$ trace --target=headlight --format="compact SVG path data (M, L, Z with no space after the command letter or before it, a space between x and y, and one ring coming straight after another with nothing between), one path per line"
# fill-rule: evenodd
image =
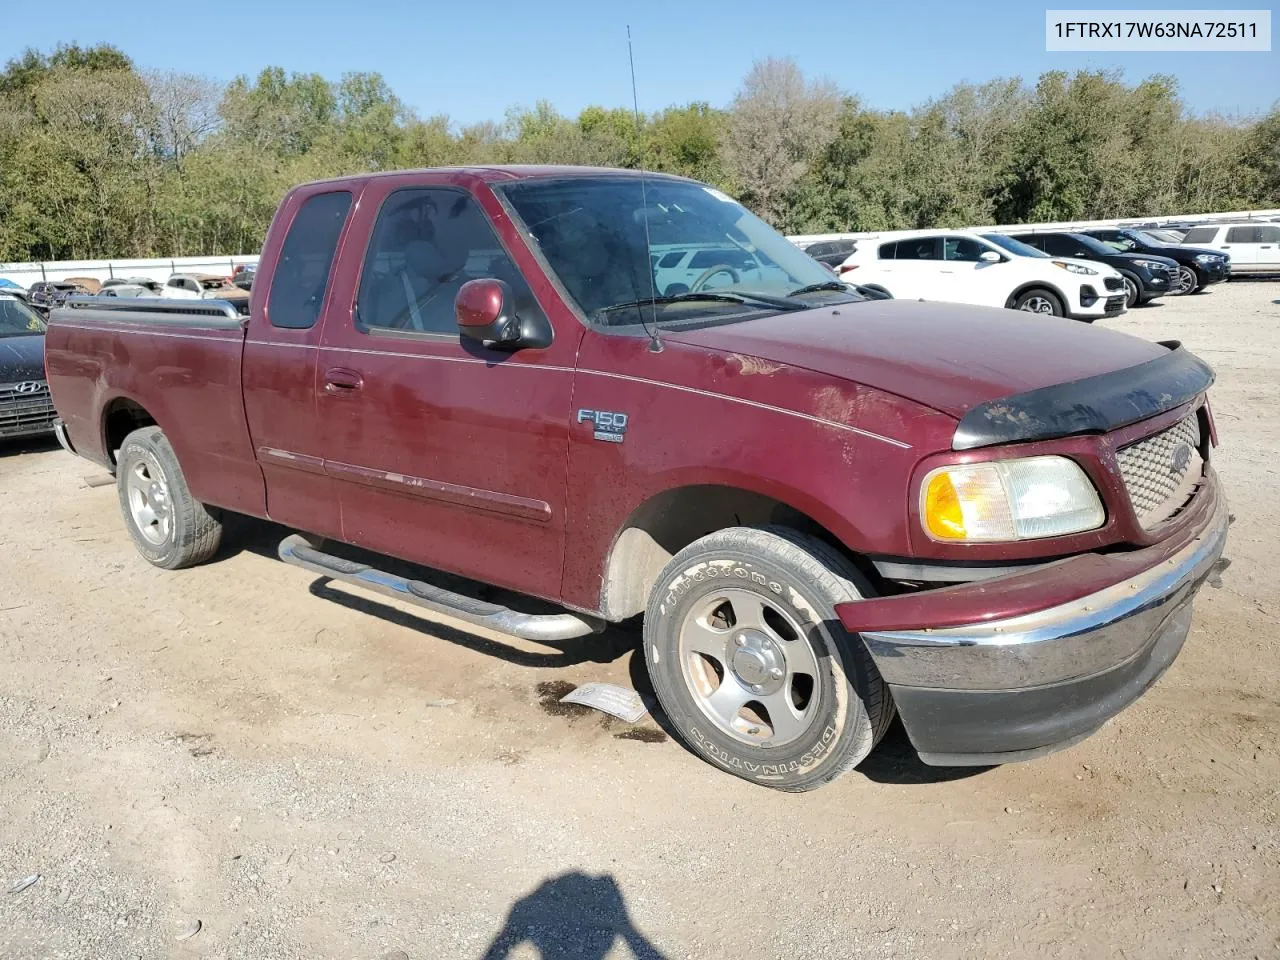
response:
M1081 265L1054 260L1053 264L1072 273L1088 275L1095 275L1099 272L1094 269Z
M927 473L921 485L921 519L927 533L936 540L970 542L1023 540L1065 535L1094 529L1102 525L1106 517L1097 492L1077 463L1061 456L1042 456L1028 458L941 467Z
M1166 269L1166 265L1157 261L1142 259L1136 259L1132 261L1135 265L1149 269L1162 271Z
M1220 259L1218 256L1211 254L1197 254L1194 259L1197 263L1206 264L1212 263Z

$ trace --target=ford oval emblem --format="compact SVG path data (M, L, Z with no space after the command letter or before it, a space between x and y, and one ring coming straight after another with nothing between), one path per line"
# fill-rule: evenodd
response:
M1191 447L1185 443L1181 443L1172 451L1170 473L1174 476L1179 477L1185 474L1190 463L1192 452Z

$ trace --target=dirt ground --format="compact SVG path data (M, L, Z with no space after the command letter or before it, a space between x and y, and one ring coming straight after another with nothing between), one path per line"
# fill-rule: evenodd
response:
M1133 312L1107 325L1153 339L1180 339L1215 366L1220 469L1236 517L1221 585L1202 591L1188 645L1171 670L1143 699L1077 748L1032 762L980 771L928 769L916 760L899 726L861 768L830 787L798 797L751 786L700 763L647 719L637 728L554 709L559 687L596 679L631 683L633 636L617 630L601 644L554 650L475 632L334 587L273 558L280 531L265 524L238 524L217 563L169 574L143 563L123 530L113 486L88 487L92 467L45 443L0 449L0 891L34 873L38 882L0 897L0 956L7 958L622 958L1280 957L1280 658L1277 654L1280 584L1274 565L1280 486L1280 283L1233 283Z

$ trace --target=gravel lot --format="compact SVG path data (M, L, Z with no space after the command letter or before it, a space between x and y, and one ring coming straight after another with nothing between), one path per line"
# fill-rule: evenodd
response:
M555 650L472 632L327 585L272 558L281 531L264 524L239 524L218 562L175 574L152 569L135 554L118 515L114 487L88 487L92 467L46 444L0 448L0 540L8 572L0 599L0 889L38 873L30 888L0 896L0 956L8 958L447 958L1065 957L1280 957L1280 658L1275 651L1280 589L1274 566L1280 432L1280 283L1241 282L1131 312L1107 325L1153 339L1179 339L1216 366L1215 409L1222 445L1218 462L1236 518L1221 585L1202 591L1190 640L1173 668L1145 698L1079 747L1033 762L976 772L922 767L898 727L864 767L819 792L792 797L753 787L698 762L647 720L638 728L553 709L558 684L631 679L633 637L616 630L603 644Z

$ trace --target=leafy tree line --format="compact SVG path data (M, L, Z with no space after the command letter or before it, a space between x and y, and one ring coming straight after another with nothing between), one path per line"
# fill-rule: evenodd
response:
M0 72L0 261L247 253L258 249L278 199L294 183L353 172L441 165L550 162L648 168L687 175L720 186L790 233L1151 215L1280 206L1280 108L1249 122L1188 114L1170 77L1154 76L1132 86L1112 72L1046 73L1031 87L1018 78L957 87L910 112L875 110L826 81L807 79L793 61L770 59L754 65L731 104L722 109L702 102L673 107L636 119L630 110L592 106L569 118L546 102L509 110L503 120L458 127L445 115L421 117L405 106L377 73L348 73L335 83L315 74L290 74L274 66L224 86L194 75L144 72L114 47L63 46L46 55L30 49Z

